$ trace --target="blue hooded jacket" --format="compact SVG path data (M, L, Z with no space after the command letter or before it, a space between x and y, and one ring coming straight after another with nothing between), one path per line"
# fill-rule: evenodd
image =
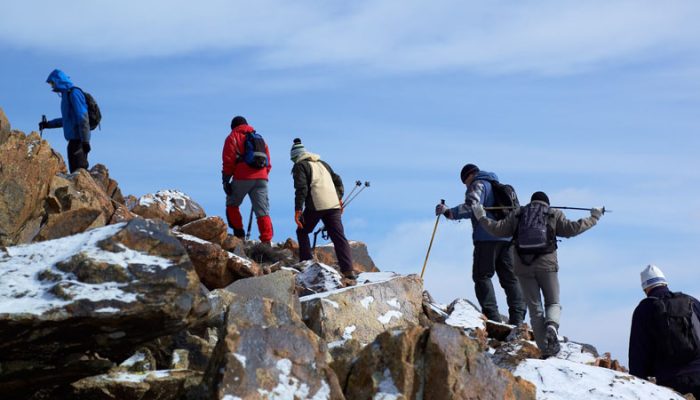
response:
M84 142L90 142L90 130L87 103L84 95L81 90L71 90L74 86L69 77L62 70L56 69L48 76L46 82L54 84L54 91L60 93L61 97L61 113L62 117L48 121L47 128L54 128L63 127L64 137L67 141L74 140L78 140Z
M472 206L477 203L481 203L485 207L489 207L494 206L495 201L490 180L498 181L498 177L495 173L484 171L479 171L474 180L467 189L465 196L465 203L450 209L452 219L463 219L470 218L472 223L473 231L472 238L474 242L481 241L511 241L510 237L503 238L494 236L488 233L480 223L473 217ZM489 217L494 218L494 215L489 211L486 212Z

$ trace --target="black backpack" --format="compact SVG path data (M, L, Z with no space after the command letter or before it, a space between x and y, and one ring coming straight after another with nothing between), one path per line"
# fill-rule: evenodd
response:
M244 153L239 157L252 168L257 169L265 168L268 164L268 159L266 151L266 145L262 136L255 131L246 132L246 138L244 144Z
M87 106L90 130L96 129L100 124L102 116L100 109L96 101L92 95L84 91L78 87L73 86L70 90L76 89L80 90L83 94L85 98Z
M517 195L514 189L511 185L501 183L495 180L486 180L491 184L494 201L493 207L504 207L503 209L493 210L494 219L499 220L503 219L514 210L520 207L520 204L518 200Z
M649 297L653 302L653 319L655 326L653 331L656 335L659 353L656 353L671 365L684 365L700 357L700 320L693 307L693 298L680 292L672 293L670 297L660 298Z
M523 260L529 259L531 263L537 255L553 253L557 248L557 242L555 233L553 227L548 222L549 210L549 206L545 204L533 202L521 208L521 212L519 216L518 227L514 236L516 250ZM524 256L536 256L534 257L522 257Z

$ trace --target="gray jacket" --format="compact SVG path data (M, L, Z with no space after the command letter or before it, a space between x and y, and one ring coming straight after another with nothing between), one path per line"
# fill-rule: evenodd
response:
M574 221L567 219L561 210L550 208L548 215L548 223L553 229L556 236L568 238L575 236L591 228L597 223L597 219L591 216ZM496 236L505 237L513 236L518 228L519 218L523 208L520 208L511 213L504 219L499 221L493 220L487 217L483 217L479 221L486 231ZM515 273L519 275L526 275L533 272L535 268L542 271L547 271L554 272L558 271L558 261L556 249L553 253L539 255L529 266L523 261L517 251L513 252L516 254L514 268Z

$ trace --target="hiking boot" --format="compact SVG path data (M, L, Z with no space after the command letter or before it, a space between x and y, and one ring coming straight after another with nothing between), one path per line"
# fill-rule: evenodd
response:
M245 233L244 229L241 229L233 228L233 235L238 238L242 239L245 237Z
M351 270L347 271L341 271L341 275L342 274L344 278L351 280L357 280L358 275L356 274L354 270Z
M560 349L560 345L558 339L558 335L557 328L551 324L546 326L545 343L546 341L544 353L543 355L548 356L554 356L559 353Z

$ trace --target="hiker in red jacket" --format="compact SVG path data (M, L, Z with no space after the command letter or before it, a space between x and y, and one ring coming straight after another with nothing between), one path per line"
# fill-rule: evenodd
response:
M260 136L251 142L247 151L246 148L246 141L255 131L242 116L236 116L231 123L231 132L225 140L222 155L223 164L222 169L222 178L223 188L227 196L226 201L226 213L228 224L233 230L235 236L241 238L245 237L242 218L239 207L247 194L250 198L253 210L256 215L261 242L269 244L273 236L273 228L269 213L268 184L268 175L271 168L269 149ZM255 156L255 163L248 158Z

